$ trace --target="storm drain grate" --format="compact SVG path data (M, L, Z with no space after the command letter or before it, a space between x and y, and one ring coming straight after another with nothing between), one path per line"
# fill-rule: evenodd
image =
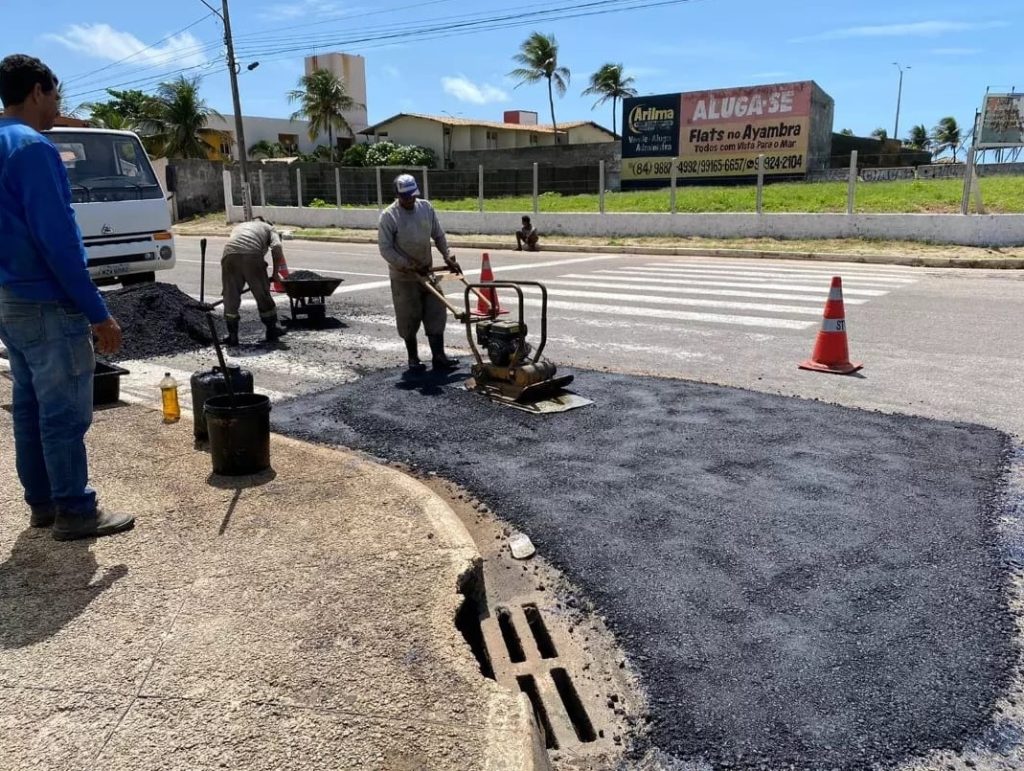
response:
M581 742L586 743L595 741L597 737L592 723L584 707L577 691L567 671L562 668L551 669L551 676L578 738Z
M536 604L530 603L522 606L529 627L533 636L542 659L549 659L558 657L556 648L542 616Z
M511 613L507 608L500 607L496 609L496 613L500 631L510 658L511 663L521 663L526 661L525 651L524 651L521 640L514 624Z
M546 750L558 749L558 744L546 709L540 694L535 678L531 675L521 675L516 677L517 684L522 692L526 694L532 705L536 719L543 732Z

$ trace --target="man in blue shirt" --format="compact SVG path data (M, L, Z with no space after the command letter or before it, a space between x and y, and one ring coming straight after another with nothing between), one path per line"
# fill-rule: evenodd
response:
M121 331L89 275L83 242L74 216L67 173L57 150L40 132L52 128L59 112L58 79L40 59L14 54L0 61L0 96L5 110L0 122L0 339L6 348L13 378L13 415L17 470L31 511L32 527L53 527L53 537L61 541L112 534L133 527L134 517L98 509L95 492L88 486L88 466L84 437L92 421L94 360L93 335L100 353L115 353L121 346Z

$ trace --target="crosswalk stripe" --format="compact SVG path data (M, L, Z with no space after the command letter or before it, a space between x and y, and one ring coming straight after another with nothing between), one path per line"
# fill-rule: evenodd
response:
M567 302L559 300L549 300L548 305L549 310L561 310L588 313L628 316L636 318L657 318L674 320L778 329L801 330L815 325L816 322L763 317L666 310L655 308L629 307L588 303ZM542 301L533 297L526 297L523 304L530 307L541 307Z
M757 283L737 281L715 281L657 276L650 275L647 280L653 279L664 283L676 285L717 287L744 289L760 289L801 292L820 292L823 299L827 294L827 287L813 286L802 284L790 284L778 282L768 283ZM881 297L888 294L888 290L847 288L844 284L844 295L859 295L869 297ZM616 270L601 270L594 273L608 275L620 275ZM630 274L620 274L626 276Z
M668 286L663 284L643 283L644 279L620 279L613 283L607 280L601 281L590 275L584 274L566 274L556 279L548 279L544 283L549 286L569 286L581 288L610 289L624 289L679 294L732 297L814 303L821 307L824 301L822 293L808 294L800 294L761 292L737 290ZM856 305L867 303L868 299L845 298L845 304Z
M731 301L659 296L647 294L630 294L618 292L601 292L559 289L548 289L549 297L578 298L597 300L612 300L659 305L677 305L720 309L817 316L821 317L822 309L814 307ZM533 287L522 287L527 294L539 294L540 290Z
M842 273L853 278L872 278L911 283L918 281L918 277L907 277L906 273L890 273L873 270L861 270L845 265L837 265L833 267L802 267L798 268L768 264L747 265L743 264L735 265L731 263L678 263L656 262L644 264L647 267L689 269L719 269L727 271L746 271L798 274L809 274L830 276Z
M765 274L761 276L750 274L742 274L725 271L695 271L655 268L634 267L630 268L618 268L617 272L630 275L715 279L761 281L794 281L815 282L819 281L827 288L833 275L814 275L802 276L786 274ZM865 280L854 278L844 279L844 284L853 286L886 289L901 289L904 285L885 281Z
M746 269L736 269L726 266L720 268L686 267L681 268L653 266L648 265L636 268L638 270L654 272L669 272L687 275L716 275L756 278L761 277L787 279L821 279L825 281L830 280L833 275L837 275L838 271L830 272L808 271L758 271ZM916 279L899 278L847 273L844 279L853 282L868 284L880 284L898 286L916 283Z
M704 257L695 257L677 262L648 263L663 265L678 265L695 264L720 265L724 262L731 265L761 269L772 269L797 271L818 269L825 270L839 269L850 272L864 272L890 275L917 276L922 275L919 268L852 262L812 262L796 263L789 261L746 260L731 258L724 261L720 258Z

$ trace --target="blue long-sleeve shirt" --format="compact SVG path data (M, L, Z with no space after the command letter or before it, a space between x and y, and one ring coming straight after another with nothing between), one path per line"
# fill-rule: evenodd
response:
M46 137L17 119L0 118L0 285L23 299L70 302L94 324L100 323L110 316L101 294L88 273L86 252L71 204L70 184L58 151Z

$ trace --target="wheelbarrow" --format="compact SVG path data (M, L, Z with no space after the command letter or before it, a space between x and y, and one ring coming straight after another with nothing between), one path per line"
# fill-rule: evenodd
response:
M293 322L298 322L301 318L314 327L319 327L323 325L326 318L326 299L333 294L344 279L338 278L303 279L289 279L281 279L281 284L289 299L291 318Z

